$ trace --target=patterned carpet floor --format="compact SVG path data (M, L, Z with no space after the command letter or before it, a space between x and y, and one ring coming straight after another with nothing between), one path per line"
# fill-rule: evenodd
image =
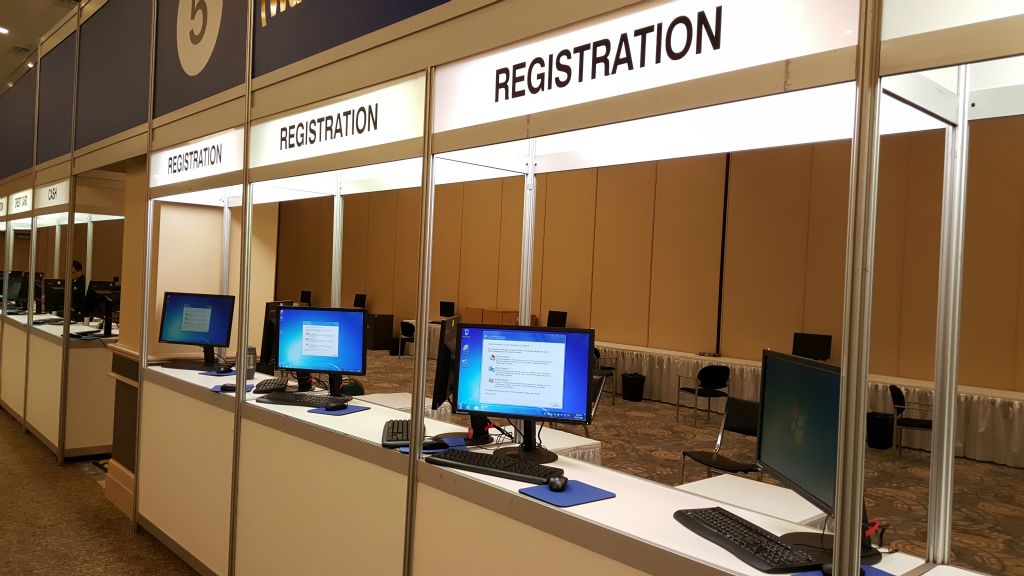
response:
M962 459L955 462L952 561L954 565L991 574L1010 574L1024 576L1024 476L1024 469ZM701 421L694 427L692 412L684 408L680 422L675 422L675 405L651 401L628 402L618 398L612 405L610 393L605 393L590 431L592 438L602 441L602 461L605 466L668 485L680 484L680 454L683 449L712 449L721 423L720 415L712 414L709 422ZM868 448L866 457L865 476L865 500L871 517L889 526L885 536L886 543L901 551L923 557L926 553L928 494L930 455L925 451L905 450L898 459L895 450L876 450ZM368 375L359 378L368 393L410 391L414 361L409 357L392 357L381 351L368 351ZM729 434L725 439L723 453L740 459L753 457L754 439ZM687 465L687 482L706 477L706 469L692 462ZM428 361L428 387L433 379L434 361ZM765 481L778 483L766 474Z

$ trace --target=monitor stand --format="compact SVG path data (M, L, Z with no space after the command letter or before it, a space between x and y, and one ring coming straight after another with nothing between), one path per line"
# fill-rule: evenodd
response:
M343 382L343 378L341 374L332 373L328 375L329 379L329 394L332 396L339 397L345 395L342 390Z
M296 371L296 377L298 385L297 392L309 392L313 390L312 380L312 376L311 372L305 371Z
M202 345L203 355L203 365L213 367L217 366L217 362L215 353L213 347L209 345Z
M557 461L558 455L536 444L536 424L534 419L523 419L523 443L519 446L502 448L494 451L494 455L525 459L537 464L544 464Z
M464 440L466 446L480 446L492 443L493 439L489 433L488 429L491 423L486 417L471 413L470 418L471 424L468 432L455 432L442 434L433 436L434 439L441 440L449 438L460 438Z
M805 551L824 563L832 563L834 539L832 535L818 532L794 532L781 535L780 539L785 543L798 549ZM881 553L871 545L870 540L866 538L862 540L861 557L861 565L875 565L881 560Z

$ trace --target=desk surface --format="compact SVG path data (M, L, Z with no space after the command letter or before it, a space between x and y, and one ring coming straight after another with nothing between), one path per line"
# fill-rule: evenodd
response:
M825 514L793 491L782 487L730 474L722 474L716 476L676 486L676 489L724 503L729 504L808 527L821 527L820 522L826 518Z
M627 474L567 457L560 457L556 465L564 469L567 477L597 486L616 493L616 498L559 510L570 518L600 526L639 541L709 565L728 573L761 575L730 554L679 525L671 515L677 509L722 505L715 501ZM339 417L308 413L307 407L282 405L256 404L254 396L248 400L253 406L372 444L379 445L383 424L390 419L406 417L404 412L354 399L351 404L372 406L370 410ZM444 467L441 473L470 477L494 489L492 510L497 514L509 497L523 500L531 505L544 505L517 493L525 484L516 481ZM776 534L811 530L780 519L727 505L729 509ZM196 372L152 367L148 368L205 389L226 382L230 378L200 375ZM885 556L880 568L894 574L902 574L922 564L922 560L903 554L897 553ZM427 435L433 435L462 430L452 424L427 419L425 423ZM550 434L549 441L560 435Z

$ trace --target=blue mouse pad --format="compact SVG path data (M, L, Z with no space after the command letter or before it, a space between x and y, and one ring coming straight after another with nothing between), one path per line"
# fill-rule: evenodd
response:
M209 376L216 376L214 377L223 376L236 376L236 372L233 368L230 372L220 373L215 370L211 370L199 372L199 374Z
M216 385L211 387L211 391L216 393L220 393L224 392L221 385ZM254 385L250 384L246 384L246 392L250 392L254 389ZM232 389L229 393L234 391Z
M558 507L568 507L616 497L614 493L579 481L569 480L565 490L561 492L556 492L549 489L547 485L538 485L520 489L518 492Z
M323 408L316 408L308 410L308 413L315 414L319 414L331 416L341 416L355 413L371 409L367 406L350 405L343 409L332 411L328 411Z

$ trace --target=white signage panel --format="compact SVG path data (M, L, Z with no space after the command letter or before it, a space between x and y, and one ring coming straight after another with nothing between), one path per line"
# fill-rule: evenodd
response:
M66 180L61 181L43 186L36 187L34 197L35 203L34 207L38 209L55 206L66 205L70 203L70 180Z
M243 129L237 128L181 146L153 153L151 158L150 187L157 187L241 170L243 165Z
M260 123L251 127L250 167L266 166L421 137L423 133L425 85L425 76L419 75L375 90L337 101L328 105Z
M436 75L435 131L441 132L559 108L792 58L855 45L857 40L858 0L807 1L803 0L673 0L650 7L635 8L470 59L439 68Z
M3 217L7 215L7 205L8 197L0 197L0 217Z
M32 190L28 189L23 191L11 194L8 198L8 213L12 215L30 211L32 208Z

